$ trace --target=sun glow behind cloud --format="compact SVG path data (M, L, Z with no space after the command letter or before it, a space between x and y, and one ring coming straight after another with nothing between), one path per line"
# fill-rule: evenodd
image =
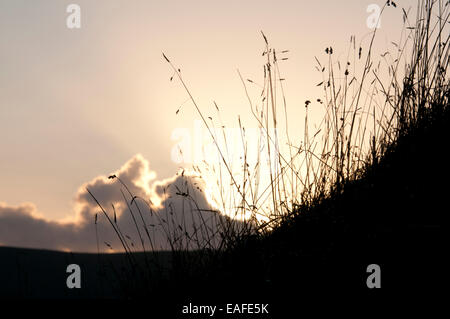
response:
M75 214L63 221L57 222L43 218L37 211L35 205L26 203L18 206L12 206L0 202L0 241L6 245L22 247L41 248L78 251L96 251L96 239L94 229L96 227L103 243L108 243L112 248L106 251L120 251L120 244L115 237L113 229L96 203L87 190L93 194L105 210L106 214L118 224L131 242L137 242L138 235L131 219L130 206L133 200L127 192L137 196L135 205L139 206L143 214L141 227L152 227L151 231L154 249L169 249L168 241L174 240L166 236L175 236L175 233L167 234L165 228L176 230L180 225L186 233L194 231L196 226L201 225L200 220L206 221L213 230L216 226L211 219L214 209L208 202L202 190L203 184L198 182L195 176L178 176L160 181L156 180L156 175L150 168L150 164L138 153L118 170L107 176L99 176L81 186L76 194L73 209ZM184 198L181 193L188 192L197 209L191 210L190 200ZM186 211L185 215L173 215L174 212ZM151 242L147 241L145 245L149 246ZM116 178L108 178L113 174ZM184 243L190 247L190 243Z

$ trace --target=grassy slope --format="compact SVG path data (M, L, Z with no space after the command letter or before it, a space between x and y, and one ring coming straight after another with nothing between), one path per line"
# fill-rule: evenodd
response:
M447 149L449 138L450 113L446 105L446 110L428 115L390 147L385 156L375 165L370 166L358 180L347 183L341 193L332 195L293 217L264 239L249 240L224 258L218 258L208 269L204 269L185 282L186 290L180 294L192 293L192 282L196 282L197 292L203 296L207 290L211 293L248 296L253 294L280 297L317 293L337 292L354 296L370 293L366 285L366 267L373 263L381 265L383 291L394 293L425 294L436 293L436 288L443 287L443 277L447 269L443 219L447 211L448 184L450 172L448 164Z

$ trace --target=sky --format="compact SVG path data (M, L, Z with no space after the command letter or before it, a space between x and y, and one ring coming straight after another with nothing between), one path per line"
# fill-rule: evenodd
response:
M280 50L290 50L280 69L285 80L285 92L291 118L302 118L304 101L323 96L316 84L322 80L315 68L315 57L324 58L326 47L333 46L337 57L347 55L350 36L355 35L358 41L367 41L372 30L367 21L371 13L366 10L374 3L381 7L385 2L376 0L318 1L163 1L119 0L73 1L39 0L31 1L1 0L0 8L0 245L86 251L94 250L92 218L99 209L87 199L86 186L97 189L103 203L120 202L121 198L106 177L113 173L122 174L139 194L159 204L155 209L160 209L168 199L161 194L161 185L177 184L180 167L188 167L191 163L178 163L173 157L180 131L194 135L200 118L177 78L170 80L174 72L162 56L163 51L180 71L205 116L214 116L214 100L221 108L222 120L230 127L237 127L238 116L251 127L251 118L245 93L237 69L245 79L261 80L263 60L261 54L265 47L260 31L264 32L272 46ZM383 49L399 38L402 21L401 8L391 8L382 16L377 45ZM69 28L67 7L73 3L80 7L80 28ZM210 194L206 191L197 194L204 206L211 209ZM409 9L413 1L399 1L398 5ZM301 125L293 125L293 135L301 131Z

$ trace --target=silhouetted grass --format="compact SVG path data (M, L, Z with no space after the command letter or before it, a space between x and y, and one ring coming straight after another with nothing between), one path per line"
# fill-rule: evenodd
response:
M442 234L441 212L437 206L446 196L438 183L440 177L448 178L448 169L443 152L449 134L446 126L449 120L449 80L447 74L449 59L449 3L445 1L418 0L416 20L413 24L404 9L403 41L395 44L395 49L378 57L373 56L376 28L366 46L352 35L346 60L340 62L334 58L332 47L327 47L325 59L315 58L322 81L317 85L323 88L324 96L305 101L305 120L294 120L294 125L304 124L303 140L295 145L288 132L288 109L284 95L280 65L286 58L287 50L278 51L271 47L266 35L262 34L265 45L262 86L244 78L239 72L253 118L264 136L256 144L263 143L269 159L269 171L261 173L259 165L252 167L248 164L244 124L239 121L244 152L239 180L233 168L228 149L234 146L227 143L224 127L221 123L225 144L221 144L212 120L208 121L178 69L164 53L164 58L182 85L217 149L221 162L215 169L220 193L228 191L229 196L222 195L220 206L229 217L217 217L215 232L203 219L195 199L181 189L178 194L194 205L191 214L199 214L195 235L183 234L183 225L159 217L173 254L170 277L153 286L154 275L147 273L142 286L151 285L151 289L138 290L133 296L161 291L182 296L193 289L199 292L282 292L287 282L310 288L320 285L364 287L365 267L374 261L398 271L403 262L413 262L413 252L419 252L436 261L435 254L442 246L436 241ZM152 253L156 247L145 247L144 236L152 243L151 231L145 223L135 197L119 179L126 192L122 194L132 216L144 253ZM140 281L146 269L137 270L132 251L117 225L97 202L123 245L134 280ZM313 103L322 107L323 120L313 132L309 126L309 109ZM258 182L262 173L268 176L270 184L260 193ZM261 88L260 100L252 101L249 86ZM285 136L281 139L279 129L282 119L286 126ZM288 144L287 152L280 152L280 142L283 138ZM395 285L407 284L406 278L400 278ZM219 105L214 104L220 119ZM426 242L434 247L421 247Z

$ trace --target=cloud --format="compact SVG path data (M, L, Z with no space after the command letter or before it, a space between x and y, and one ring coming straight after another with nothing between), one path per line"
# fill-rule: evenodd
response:
M193 249L208 245L217 245L221 226L228 225L230 220L216 211L208 201L204 193L204 182L194 174L181 173L163 181L157 181L155 172L151 170L148 161L138 154L131 159L117 171L112 174L117 177L100 176L81 186L74 197L74 217L63 222L57 222L45 219L32 203L25 203L18 206L11 206L0 202L0 244L8 246L76 251L85 252L97 252L97 242L101 251L111 250L108 245L115 251L123 251L123 245L132 250L167 249L181 247ZM95 196L96 202L87 190Z

